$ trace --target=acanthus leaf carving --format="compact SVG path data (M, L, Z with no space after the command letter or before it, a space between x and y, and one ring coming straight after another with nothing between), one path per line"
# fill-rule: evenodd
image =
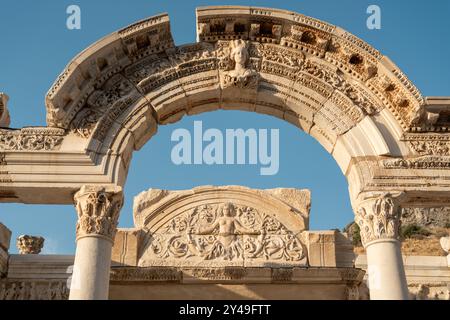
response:
M76 230L77 239L86 236L96 235L103 236L111 240L113 240L116 234L119 214L123 203L123 195L120 188L111 189L103 187L89 186L83 186L78 193L75 194L74 199L76 208L78 215L78 220Z
M18 151L49 151L58 150L64 138L65 130L56 128L35 127L37 128L24 128L20 130L16 130L0 129L0 150L9 151L9 150Z
M379 196L367 199L361 202L355 214L355 222L359 225L360 229L361 239L364 246L367 246L370 242L381 239L397 239L399 234L400 220L401 213L400 208L397 202L401 195L395 198L390 194L383 194Z

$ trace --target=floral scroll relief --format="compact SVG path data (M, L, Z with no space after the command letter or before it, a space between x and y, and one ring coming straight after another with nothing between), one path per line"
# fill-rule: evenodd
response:
M307 262L302 244L297 237L282 224L272 216L262 213L250 207L237 205L229 203L202 205L174 218L156 233L149 235L149 242L140 262L141 266L161 264L165 265L170 264L178 265L191 262L192 264L210 266L217 262L237 265L243 261L252 262L303 265Z

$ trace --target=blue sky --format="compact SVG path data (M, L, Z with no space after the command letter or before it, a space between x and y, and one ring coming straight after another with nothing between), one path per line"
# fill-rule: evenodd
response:
M170 16L173 36L177 45L195 41L195 8L199 6L231 4L273 7L295 11L335 24L360 37L391 58L407 75L425 96L449 96L450 90L450 0L416 1L399 0L393 1L359 0L233 1L143 0L123 1L97 0L70 1L56 0L1 0L0 26L0 90L10 95L11 127L45 126L45 94L64 67L79 52L105 35L143 18L167 11ZM132 227L132 203L134 195L149 188L183 189L205 184L220 185L232 184L260 188L288 187L312 189L311 229L343 228L353 218L348 195L346 180L334 160L316 141L293 126L278 119L262 115L235 111L219 111L186 118L176 124L160 127L157 135L150 140L141 151L134 154L125 190L126 202L120 218L120 227ZM280 170L276 176L259 176L259 166L174 166L169 155L174 144L170 139L172 131L177 128L193 129L193 120L202 120L205 128L218 128L224 132L226 128L280 129ZM43 206L15 204L0 204L0 221L14 231L11 252L17 252L14 239L21 234L43 235L46 239L45 253L74 254L76 214L73 206ZM82 14L82 30L68 30L66 26L66 8L72 4L80 5ZM366 26L366 8L372 4L380 5L382 15L382 30L369 30Z

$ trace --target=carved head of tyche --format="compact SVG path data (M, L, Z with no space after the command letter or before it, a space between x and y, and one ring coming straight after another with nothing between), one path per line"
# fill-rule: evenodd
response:
M244 69L246 66L249 57L248 48L247 42L241 39L231 41L230 45L231 47L230 57L235 63L235 69Z

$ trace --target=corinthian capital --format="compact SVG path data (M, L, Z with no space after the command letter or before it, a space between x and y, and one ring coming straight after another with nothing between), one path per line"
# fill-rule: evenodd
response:
M78 221L76 229L77 240L82 237L96 235L105 237L111 240L114 239L117 227L120 210L123 204L123 198L122 189L119 187L84 186L75 194L74 199L78 217Z
M403 198L403 194L393 195L389 193L378 195L376 195L366 198L359 202L355 214L355 222L359 225L360 229L361 239L364 246L367 246L370 242L381 239L398 239L401 213L399 203L401 198Z
M17 248L19 249L19 253L22 254L39 254L41 251L43 247L44 243L44 239L45 238L41 237L26 235L22 235L17 238Z

